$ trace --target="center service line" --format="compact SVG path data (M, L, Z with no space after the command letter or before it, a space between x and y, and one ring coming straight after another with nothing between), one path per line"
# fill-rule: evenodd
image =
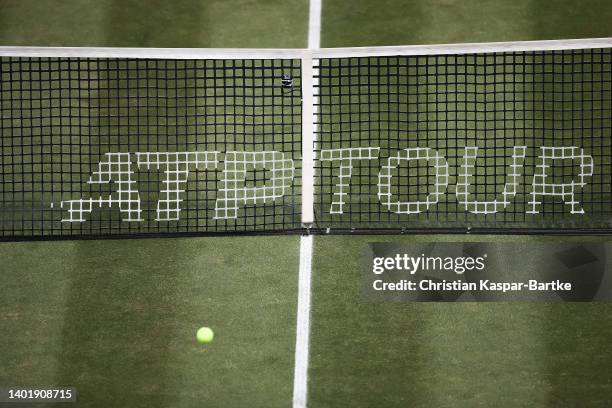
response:
M300 257L299 268L297 317L293 397L293 408L307 408L307 393L309 349L309 340L311 293L312 259L313 249L313 235L308 235L300 237ZM309 17L308 49L320 49L320 40L322 0L310 0ZM317 135L313 127L313 138ZM313 111L317 104L313 103ZM312 111L315 116L316 112Z
M296 338L293 395L293 408L306 408L307 404L307 378L309 351L309 328L311 296L311 282L312 260L313 238L312 234L300 238L299 286L298 291L297 319Z

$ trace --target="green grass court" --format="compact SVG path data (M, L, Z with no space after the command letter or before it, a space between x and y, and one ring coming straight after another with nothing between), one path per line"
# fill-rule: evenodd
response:
M0 243L0 269L3 278L0 293L0 385L61 385L77 387L80 407L291 407L296 330L299 248L299 236L228 237ZM482 303L365 303L360 300L358 261L365 243L375 241L544 240L531 236L315 236L314 243L308 396L308 407L609 407L612 393L610 338L612 334L612 309L608 304ZM184 0L161 2L68 0L60 3L9 0L0 4L0 45L289 48L306 47L308 27L308 1ZM322 47L502 41L600 37L612 36L612 6L605 1L475 1L323 0ZM215 342L204 348L195 343L195 330L203 324L215 329Z

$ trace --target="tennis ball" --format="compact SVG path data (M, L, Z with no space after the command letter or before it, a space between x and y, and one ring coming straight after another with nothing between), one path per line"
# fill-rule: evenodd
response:
M208 327L201 327L197 332L196 336L197 340L200 344L206 344L211 343L214 337L214 333L213 330Z

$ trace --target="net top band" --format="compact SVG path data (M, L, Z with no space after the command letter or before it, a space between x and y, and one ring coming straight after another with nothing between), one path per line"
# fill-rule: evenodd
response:
M562 50L604 48L612 47L612 38L595 38L591 39L578 39L531 41L420 45L365 47L307 49L203 48L145 48L123 47L118 48L106 47L52 47L6 46L0 47L0 56L9 57L121 58L164 59L282 59L367 57L405 55L446 55L505 52L551 51Z

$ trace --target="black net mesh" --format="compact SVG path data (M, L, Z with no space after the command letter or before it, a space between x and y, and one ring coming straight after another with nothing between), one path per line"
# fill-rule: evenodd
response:
M572 229L576 228L609 229L612 224L612 53L610 49L537 52L511 52L457 55L339 58L319 59L315 67L318 71L317 162L315 214L319 228L366 230L439 229L458 227Z
M300 58L185 60L151 59L0 57L0 201L1 239L224 233L302 232L301 211L302 85L315 84L315 223L310 231L439 231L471 228L501 231L610 231L612 227L612 49L590 49L453 55L329 58L315 59L315 77L302 82Z
M0 106L0 178L1 237L67 237L127 234L235 232L240 231L286 231L300 227L301 86L300 60L174 60L5 57L1 59Z

